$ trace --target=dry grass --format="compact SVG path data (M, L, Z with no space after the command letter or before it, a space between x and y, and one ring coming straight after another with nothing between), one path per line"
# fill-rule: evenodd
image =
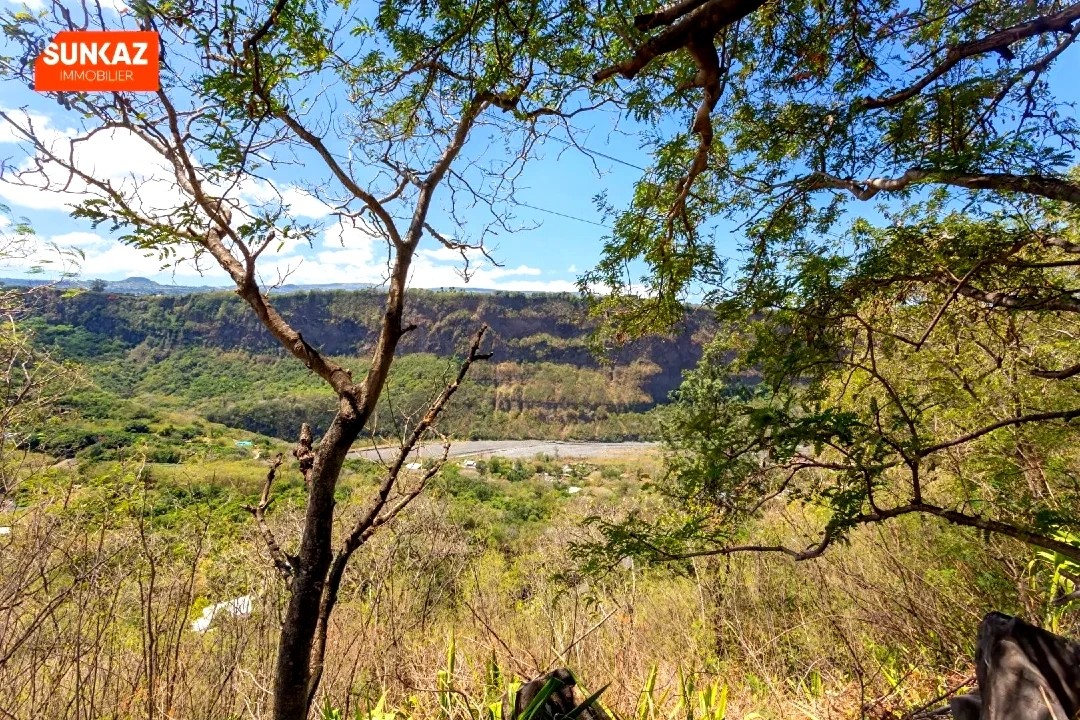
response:
M864 531L822 559L805 565L763 555L701 561L678 568L624 568L598 580L578 577L565 557L566 541L579 527L579 518L565 516L532 541L527 552L512 556L478 544L450 521L444 505L429 499L362 550L350 570L333 623L322 699L346 713L373 706L386 693L386 705L418 718L445 718L437 678L447 665L446 648L453 637L456 649L452 688L478 703L492 700L491 663L500 667L504 679L529 678L557 666L569 666L593 689L610 682L604 703L622 717L643 720L687 718L684 697L689 679L698 693L712 683L728 688L727 717L797 718L883 717L933 697L966 677L978 619L991 608L1022 612L1028 580L1018 547L981 545L973 536L917 519ZM4 718L182 718L189 720L268 717L271 670L285 593L249 527L237 533L218 533L210 515L193 511L183 525L163 529L136 515L91 516L59 495L14 517L15 534L0 539L0 711ZM193 633L189 625L207 604L250 593L258 597L251 617L221 619L205 634ZM801 521L797 509L779 510L765 522L796 538ZM282 537L294 537L298 518L286 510L272 516ZM655 667L651 704L640 701ZM468 715L463 701L453 714Z

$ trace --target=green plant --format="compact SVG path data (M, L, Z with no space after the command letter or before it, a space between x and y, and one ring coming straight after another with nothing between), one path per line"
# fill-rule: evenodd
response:
M1080 600L1080 595L1077 591L1080 586L1080 565L1058 553L1045 550L1038 550L1028 565L1028 571L1032 576L1033 589L1039 590L1036 586L1037 579L1041 574L1037 569L1049 570L1049 577L1042 586L1041 594L1046 604L1044 623L1051 632L1059 633L1063 616ZM1074 533L1059 527L1053 534L1053 538L1072 545L1080 544L1080 533Z

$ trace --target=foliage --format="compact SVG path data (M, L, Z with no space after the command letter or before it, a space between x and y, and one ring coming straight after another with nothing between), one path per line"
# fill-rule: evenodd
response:
M608 560L635 550L660 560L749 550L785 553L797 560L815 558L858 526L917 513L1027 542L1077 561L1080 548L1056 534L1078 518L1074 419L1079 416L1076 348L1078 233L1077 126L1054 66L1074 52L1073 5L988 3L977 8L950 4L744 3L712 16L720 64L711 77L692 46L693 67L667 45L641 45L613 71L646 81L665 70L682 79L695 70L706 97L691 133L659 138L652 147L657 163L639 182L629 208L618 213L599 268L583 278L583 289L610 284L618 290L595 301L616 340L673 323L688 296L699 292L716 311L719 331L699 368L689 375L664 432L672 452L667 515L601 523ZM792 546L746 532L770 504L804 503L819 515L810 539ZM724 260L717 247L729 228L739 245L739 257ZM688 96L675 94L644 110L657 118ZM667 25L668 21L637 17L639 32ZM873 211L850 205L875 198L882 201ZM655 35L671 39L685 20ZM645 268L644 277L627 278L625 268ZM690 82L681 91L702 92Z
M914 206L953 197L968 212L983 215L1021 198L1077 199L1076 188L1065 175L1075 156L1078 127L1063 88L1069 81L1050 70L1068 61L1076 35L1069 30L1076 8L1053 2L981 2L977 9L936 0L913 8L895 0L864 4L840 0L821 3L732 2L728 11L704 8L691 19L658 33L671 41L625 46L623 37L639 38L668 23L641 14L610 49L634 58L612 69L637 80L631 107L657 124L674 116L693 122L692 132L657 132L649 147L654 163L638 183L628 209L606 206L614 216L614 231L606 241L602 263L582 279L582 288L612 286L616 292L598 302L624 332L668 323L679 316L678 301L703 290L720 298L745 297L746 305L759 307L783 288L784 281L851 240L842 230L851 216L849 203L879 197ZM720 54L715 74L687 61L686 28L712 10L714 36L705 39ZM702 116L694 102L704 87L720 111ZM727 257L716 247L730 232L741 244L739 257ZM708 152L703 167L692 168L699 144ZM644 3L629 7L631 13L654 9Z

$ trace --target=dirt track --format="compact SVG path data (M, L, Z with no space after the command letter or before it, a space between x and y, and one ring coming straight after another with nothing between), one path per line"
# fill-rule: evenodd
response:
M469 457L482 458L496 456L514 458L531 458L540 453L560 459L611 458L627 455L640 454L655 450L658 444L647 442L623 442L615 443L546 441L542 440L494 441L454 441L450 451L450 457L461 458ZM350 453L350 457L363 457L374 460L380 458L389 459L396 448L384 446L378 450L368 444L365 449L358 443ZM442 454L442 445L430 443L421 449L420 457L436 457Z

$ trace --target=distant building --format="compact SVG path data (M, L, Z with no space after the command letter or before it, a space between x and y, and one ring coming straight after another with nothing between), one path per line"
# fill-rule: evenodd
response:
M253 441L247 440L239 440L234 442L237 447L248 448L253 446Z

